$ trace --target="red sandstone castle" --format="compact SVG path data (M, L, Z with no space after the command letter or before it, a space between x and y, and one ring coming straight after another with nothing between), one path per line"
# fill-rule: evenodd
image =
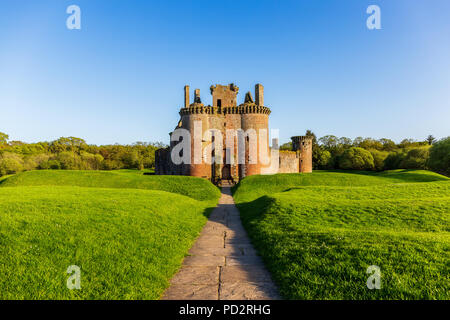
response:
M155 173L162 175L190 175L209 179L214 182L225 180L231 180L238 181L248 175L278 173L312 172L312 141L310 137L302 136L292 137L293 151L278 151L276 139L272 144L272 148L269 147L268 121L271 110L264 103L264 87L260 84L255 85L255 101L249 91L246 95L244 103L237 105L237 96L239 89L235 84L210 86L212 105L205 106L201 101L199 88L194 91L194 102L190 104L189 86L184 87L184 106L179 113L181 118L174 132L170 133L171 138L170 147L156 151L155 164ZM185 161L177 164L173 157L184 157ZM179 148L182 144L191 148L183 148ZM184 137L180 138L180 132L184 133Z

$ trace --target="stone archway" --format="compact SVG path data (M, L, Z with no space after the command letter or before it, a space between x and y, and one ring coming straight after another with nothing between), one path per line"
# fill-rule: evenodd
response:
M224 165L222 169L221 175L221 179L224 180L231 180L232 176L231 178L231 172L230 165L228 164L226 165Z

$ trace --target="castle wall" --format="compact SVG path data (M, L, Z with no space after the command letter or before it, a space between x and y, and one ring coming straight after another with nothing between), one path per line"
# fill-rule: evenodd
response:
M260 155L260 149L262 146L265 150L261 151L268 155L269 155L268 118L268 114L258 113L250 113L246 114L242 114L241 120L242 128L245 132L252 129L255 130L256 136L256 163L251 163L249 158L252 151L249 147L249 139L246 138L245 163L246 171L244 176L259 174L261 173L261 168L269 165L262 164L259 157ZM260 143L260 130L262 129L266 130L266 141Z
M169 174L188 175L211 179L215 181L231 177L236 181L249 175L260 174L264 172L269 174L268 170L277 171L274 167L270 168L270 155L268 121L271 110L264 106L264 87L258 83L255 87L256 104L252 98L251 93L246 93L245 102L237 107L236 95L240 89L231 83L227 86L217 85L211 87L211 93L213 97L213 106L204 106L201 102L199 89L194 90L194 103L189 104L189 86L184 87L184 107L180 111L181 118L177 128L182 128L188 130L191 136L191 164L174 165L171 160L171 152L178 142L171 142L169 148L157 150L155 156L155 174ZM312 144L309 137L292 137L295 152L279 152L279 172L283 173L306 172L312 172ZM244 164L238 164L239 156L238 150L239 146L238 135L234 136L231 153L227 153L227 130L242 130L245 134L252 130L255 134L255 156L254 163L250 163L250 158L249 138L245 137L244 149L245 159ZM219 131L223 134L221 144L216 140L219 136L212 138L204 134L213 129ZM213 164L209 161L211 156L222 157L222 162ZM195 121L201 122L201 132L195 132ZM265 134L263 142L259 141L262 130ZM195 150L200 151L199 159L195 158ZM216 149L212 150L211 145L214 139ZM261 153L265 155L266 159L260 157ZM206 156L206 152L212 152ZM268 160L265 164L262 160Z
M296 136L291 138L294 151L297 151L299 156L299 172L308 173L312 172L312 138L307 136Z
M278 173L298 173L299 171L299 159L296 152L290 151L280 151L279 154L279 169Z
M203 151L209 142L204 141L205 132L209 130L209 118L207 114L203 113L193 113L195 114L183 115L182 118L182 128L189 130L191 137L191 159L190 164L186 167L186 171L184 174L198 177L207 178L211 178L212 173L211 166L206 163L204 156ZM195 133L195 128L194 126L196 121L201 122L201 131ZM198 159L195 159L196 154L196 150L200 150ZM204 108L203 106L198 108Z

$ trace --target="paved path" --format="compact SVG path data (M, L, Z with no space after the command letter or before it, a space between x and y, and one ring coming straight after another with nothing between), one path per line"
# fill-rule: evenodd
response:
M222 190L222 194L218 205L213 211L199 238L190 250L190 255L184 259L182 267L171 281L171 285L164 294L163 299L168 300L242 300L265 299L279 299L278 292L268 272L251 244L247 234L242 225L240 219L239 212L234 203L231 193L230 187L224 186Z

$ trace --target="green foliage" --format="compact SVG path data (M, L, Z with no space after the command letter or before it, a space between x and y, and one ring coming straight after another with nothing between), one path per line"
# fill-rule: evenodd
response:
M332 169L333 167L333 160L330 152L326 150L323 150L319 148L316 154L317 154L315 162L314 161L316 169Z
M281 151L288 151L292 150L292 142L288 142L283 144L279 147L280 152Z
M74 171L70 170L64 171L38 170L40 171L33 171L23 172L5 179L0 186L4 187L27 186L73 186L84 187L107 188L137 189L154 190L160 190L187 196L200 201L212 200L215 201L220 195L220 190L207 180L195 177L175 176L143 175L142 172L136 170L124 171Z
M201 178L145 176L135 170L111 172L81 171L30 171L0 179L0 263L2 274L0 278L0 299L159 299L169 284L170 279L180 267L182 260L195 240L206 221L207 214L217 202L219 193L217 188L207 181ZM66 271L69 265L78 265L81 269L81 290L68 290L66 286L68 275Z
M410 149L402 161L400 165L402 168L409 169L427 169L427 163L429 156L429 146L425 146L423 147Z
M23 171L24 167L23 165L24 165L22 158L18 155L11 153L6 152L0 155L0 176L5 175L7 175L17 173Z
M155 150L164 146L160 143L149 143L137 142L132 145L112 145L102 146L88 145L83 139L74 137L63 137L49 143L45 142L33 143L29 144L18 141L7 141L8 137L6 134L0 134L0 153L7 153L14 154L21 158L20 162L24 164L21 170L52 169L81 170L105 170L128 169L137 169L141 170L154 168L155 162ZM11 160L8 160L8 166L12 166Z
M430 155L428 163L429 167L434 170L445 174L450 175L450 136L437 142L431 147L430 151Z
M339 166L341 169L362 170L371 170L375 168L373 155L368 151L362 148L356 147L352 147L346 150L345 150L339 160Z
M9 136L7 134L0 132L0 145L3 145L7 143L9 138Z
M370 152L371 153L374 160L374 166L375 170L380 171L384 170L385 162L386 158L389 156L389 152L385 151L378 151L380 150L371 149Z
M434 144L436 141L435 137L433 135L429 135L426 140L430 146L431 145Z
M379 173L363 172L344 173L340 172L314 172L310 174L286 174L270 176L253 176L245 178L234 190L234 197L238 205L243 223L254 244L279 287L282 295L289 299L450 299L450 283L446 280L450 271L448 264L450 257L450 179L434 173L420 170L397 170ZM382 275L381 290L369 290L365 284L369 275L365 272L370 265L380 266Z

